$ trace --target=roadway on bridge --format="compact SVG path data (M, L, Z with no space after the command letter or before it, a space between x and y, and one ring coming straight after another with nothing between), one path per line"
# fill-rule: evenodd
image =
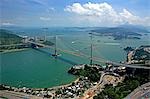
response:
M121 66L133 68L147 69L150 69L150 67L148 66L141 66L137 65L136 67L136 65L132 65L120 63L114 62L108 60L102 59L104 58L92 57L92 60L97 62L104 63L109 63L114 65L115 66ZM89 58L90 60L89 56L84 54L80 52L79 53L71 51L65 50L58 48L57 49L57 50L62 52L70 54L76 56L85 58ZM27 41L30 43L44 47L49 48L55 49L53 48L55 47L47 45L35 42L31 41Z

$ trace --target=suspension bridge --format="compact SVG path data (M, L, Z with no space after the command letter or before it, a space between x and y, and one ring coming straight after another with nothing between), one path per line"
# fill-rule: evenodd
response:
M94 57L92 53L93 49L93 45L91 42L90 51L91 49L90 56L83 53L79 50L77 51L79 52L73 51L62 49L57 47L57 42L56 41L57 37L55 35L55 46L46 45L38 42L28 40L27 42L35 45L47 48L49 48L55 51L53 55L53 56L58 57L58 52L57 54L58 51L61 52L69 54L75 56L89 59L90 60L90 64L93 64L93 61L101 63L105 63L112 64L114 66L120 66L133 68L146 69L150 69L150 67L146 66L135 65L131 64L133 65L129 64L115 62L108 60L107 60L103 58L98 57ZM74 50L77 50L73 48L71 48ZM92 41L92 37L91 35L91 39Z

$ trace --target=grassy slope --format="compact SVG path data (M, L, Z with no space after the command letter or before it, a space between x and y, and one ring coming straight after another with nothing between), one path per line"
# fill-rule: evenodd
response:
M14 34L13 33L12 31L4 30L5 29L0 29L0 45L5 45L14 44L21 43L22 38Z

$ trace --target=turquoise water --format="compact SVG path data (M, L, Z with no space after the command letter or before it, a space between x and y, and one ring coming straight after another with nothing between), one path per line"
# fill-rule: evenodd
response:
M84 58L71 55L66 53L61 52L57 52L61 54L60 59L56 59L50 56L50 52L51 53L55 52L51 49L43 48L38 49L40 50L30 49L24 51L7 53L1 53L0 55L1 61L0 59L1 71L1 83L9 85L18 87L22 87L22 86L43 88L44 87L51 87L63 84L66 84L74 80L75 80L76 77L67 73L68 69L74 64L78 64L89 63L89 59L84 57ZM138 40L133 40L129 39L123 40L115 40L114 41L112 37L108 37L102 36L104 37L93 37L93 56L97 57L101 57L105 59L114 61L118 62L123 61L126 59L126 52L123 51L123 48L127 46L137 47L141 45L149 45L149 36L143 36L142 39ZM63 33L65 35L58 37L57 42L57 47L63 49L72 51L77 52L79 51L87 55L90 55L90 51L89 47L91 42L88 33L82 32L77 35L76 34L71 32L71 34L72 35Z
M2 55L2 66L1 70L2 78L2 83L3 83L16 86L20 86L37 87L50 87L56 85L67 83L75 79L73 78L76 78L71 75L67 74L67 71L71 65L68 64L62 61L58 61L45 54L42 53L35 50L30 49L28 50L19 52L7 53Z

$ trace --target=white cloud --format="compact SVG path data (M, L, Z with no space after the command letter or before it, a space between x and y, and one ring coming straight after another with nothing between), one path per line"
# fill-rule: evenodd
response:
M6 26L10 26L15 25L15 24L8 22L5 22L1 23L1 25Z
M55 8L51 7L48 9L51 11L55 11Z
M138 16L134 15L130 12L125 9L124 8L122 13L119 13L119 14L121 17L123 22L127 22L131 24L138 24L148 26L150 26L150 17L147 17L141 18Z
M47 9L46 10L50 15L51 13L56 11L56 9L52 7L50 7Z
M47 5L46 2L46 0L23 0L30 3L31 2L36 4L43 5L43 6Z
M40 20L46 21L50 21L52 19L48 17L40 17Z
M79 20L82 21L80 20L86 21L88 20L91 24L94 22L96 22L93 24L106 25L117 25L125 23L135 24L146 25L150 25L149 22L150 24L150 17L148 17L142 18L133 14L126 9L122 9L124 10L122 12L118 12L114 9L113 8L111 5L105 2L103 3L93 3L89 2L84 4L83 5L79 3L74 3L71 5L69 5L63 10L68 12L75 13L79 18L77 19L81 18L83 18Z

